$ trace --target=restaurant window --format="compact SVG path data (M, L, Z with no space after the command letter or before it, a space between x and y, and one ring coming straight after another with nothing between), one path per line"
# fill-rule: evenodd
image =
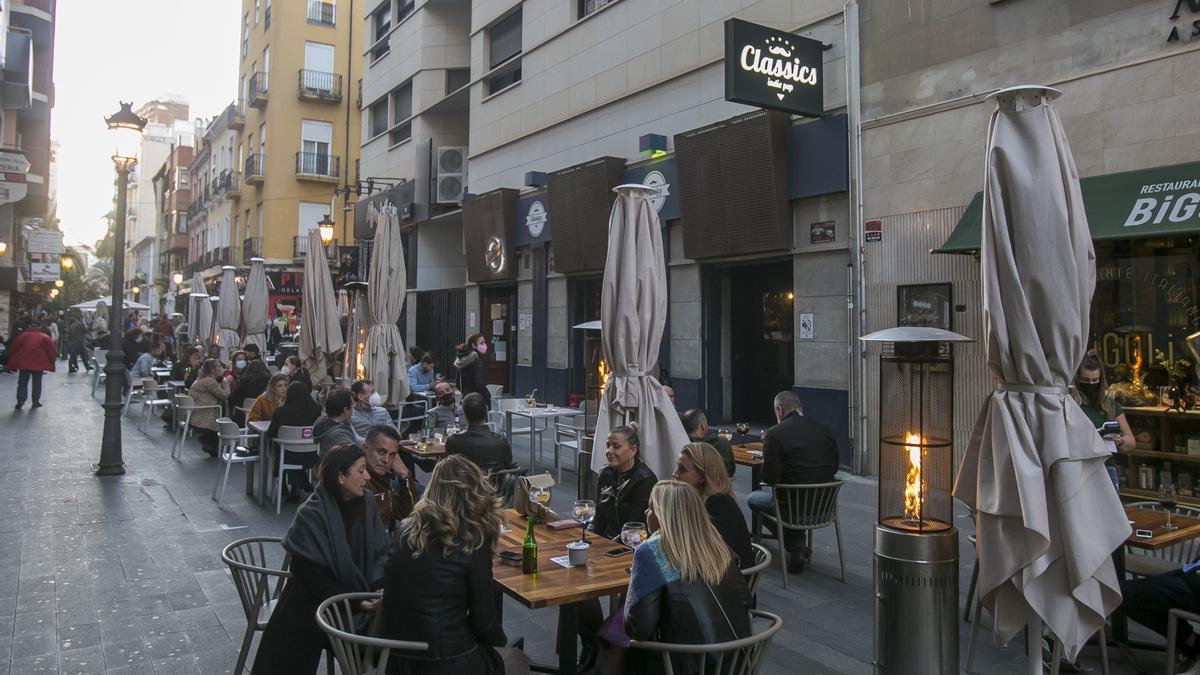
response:
M489 95L521 81L522 21L522 11L519 6L515 11L501 19L488 29L489 57L489 72L487 82Z
M613 4L617 0L578 0L578 18L581 19L610 4Z
M370 106L368 113L369 119L370 138L374 138L386 132L388 127L387 110L388 112L388 101L386 96L381 98Z

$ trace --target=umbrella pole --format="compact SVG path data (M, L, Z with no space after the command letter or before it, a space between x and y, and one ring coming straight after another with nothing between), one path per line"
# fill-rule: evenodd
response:
M1041 650L1043 626L1042 620L1035 613L1035 617L1028 622L1026 635L1028 667L1027 672L1033 675L1041 675L1044 673Z

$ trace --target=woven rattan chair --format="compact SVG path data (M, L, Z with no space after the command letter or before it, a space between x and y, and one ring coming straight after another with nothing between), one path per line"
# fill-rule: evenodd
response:
M239 675L243 672L254 633L265 629L282 591L286 579L290 577L290 555L277 545L283 540L279 537L251 537L230 543L222 551L221 558L229 568L245 614L247 624L234 674ZM271 560L281 560L278 567L271 567Z
M787 531L806 533L831 526L835 529L841 573L841 581L845 583L845 568L842 541L838 519L838 495L845 481L834 481L829 483L811 484L781 484L767 487L773 491L775 512L773 516L769 514L757 514L754 529L755 543L761 543L761 532L760 519L775 522L780 546L780 557L784 589L788 588L788 555L785 543Z
M382 599L382 592L360 592L335 595L323 601L318 607L316 616L318 625L326 635L343 675L358 675L381 674L386 672L388 659L393 651L428 651L428 643L393 640L363 635L357 631L354 614L361 602ZM376 606L374 628L378 628L380 608Z
M755 556L754 565L742 570L742 574L745 578L751 598L755 596L761 573L769 566L773 558L769 550L760 544L751 543Z
M770 622L765 628L746 638L727 642L710 644L676 644L630 640L630 649L657 652L661 655L663 671L666 675L671 675L675 673L672 657L692 657L698 663L696 671L710 675L754 675L759 672L762 657L771 639L782 628L782 619L778 615L758 610L750 610L751 617L766 620Z

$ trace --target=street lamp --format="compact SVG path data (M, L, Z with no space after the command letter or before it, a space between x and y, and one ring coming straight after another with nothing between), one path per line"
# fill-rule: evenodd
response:
M318 224L320 240L324 246L328 246L331 242L333 238L333 229L335 224L331 219L330 214L325 214Z
M74 268L74 258L69 255L64 255L61 259L61 265L62 269L66 270L70 270Z
M183 281L183 277L182 273L177 272L173 274L172 279L173 283L177 286L181 285Z
M110 344L105 371L106 377L105 412L100 461L95 473L99 476L124 474L121 433L121 415L123 404L122 389L127 380L121 344L124 302L122 290L124 285L124 257L120 248L126 238L127 194L128 175L137 162L136 154L140 144L141 133L148 121L131 111L131 103L121 102L119 111L104 119L116 146L112 158L117 174L117 199L114 229L114 240L118 246L113 255L111 288L112 292Z
M140 287L136 285L131 286L131 291L135 298L140 294Z
M56 279L54 282L54 287L55 285L56 289L61 289L64 285L64 281L61 279Z
M8 243L0 240L0 255L6 254L8 250Z

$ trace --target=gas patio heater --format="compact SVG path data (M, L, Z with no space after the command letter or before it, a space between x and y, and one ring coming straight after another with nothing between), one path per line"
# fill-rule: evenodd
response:
M345 297L348 302L347 311L346 343L343 355L342 377L346 380L346 386L355 381L366 377L364 358L368 328L368 323L364 315L369 310L366 295L368 283L363 281L354 281L344 284Z
M953 476L953 409L950 343L968 342L972 339L940 328L898 327L864 335L860 340L881 343L879 389L878 518L875 530L874 578L875 599L875 672L891 674L953 674L958 672L958 533L953 524L952 484Z

